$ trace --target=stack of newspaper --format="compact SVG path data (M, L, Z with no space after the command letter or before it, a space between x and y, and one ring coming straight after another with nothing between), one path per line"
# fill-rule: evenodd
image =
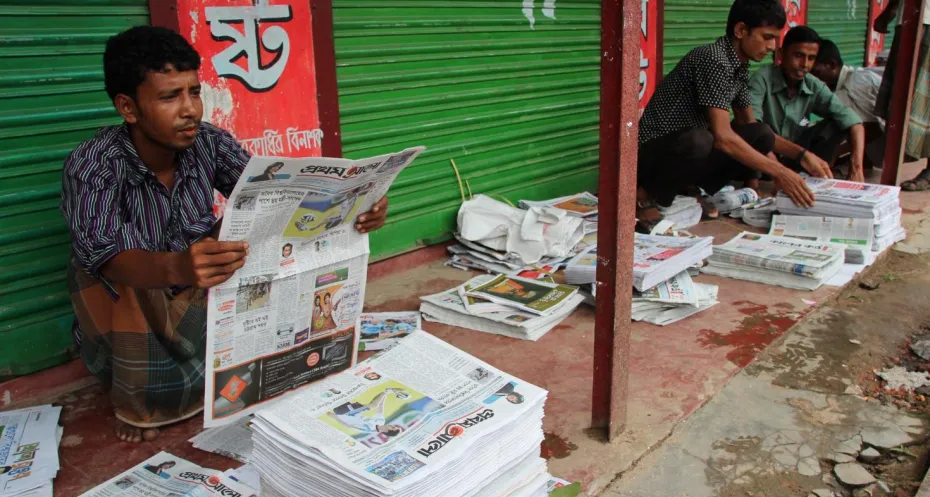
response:
M899 197L900 187L861 183L831 179L806 178L807 183L815 195L815 205L809 209L799 208L785 194L780 192L777 199L777 209L783 214L807 216L826 216L846 218L858 218L871 220L873 225L873 239L872 248L873 252L881 252L898 241L903 240L906 234L901 224L901 210Z
M806 216L791 216L779 215L774 217L769 235L782 236L810 241L827 242L845 245L845 262L851 264L870 264L873 259L872 248L873 238L873 225L871 219Z
M582 285L596 282L597 252L597 245L593 245L586 248L573 258L566 263L565 270L565 282L572 285Z
M632 320L637 321L642 321L661 326L673 323L705 310L717 304L718 286L694 283L686 270L674 277L651 289L644 292L634 291L632 301Z
M664 219L673 222L676 229L686 229L695 226L700 222L702 215L702 208L696 198L687 196L676 196L672 204L668 207L658 207Z
M636 233L634 243L633 280L634 288L642 292L650 289L686 270L690 267L701 262L713 253L713 237L674 237L654 235L645 235Z
M442 293L421 297L420 310L425 320L520 339L535 341L552 329L574 311L586 298L578 294L577 287L505 275L494 276L483 275L474 278L460 286Z
M256 467L261 476L262 497L392 496L397 497L441 496L445 497L546 496L549 479L546 463L538 454L543 437L542 420L547 392L501 371L419 330L350 370L325 379L258 412L253 423Z
M49 405L0 412L0 497L51 497L53 493L53 481L60 468L58 448L61 439L62 431L58 424L62 408Z
M713 254L702 271L709 274L798 289L813 290L820 287L827 280L836 274L843 266L846 246L822 242L817 242L744 232L725 244L713 247Z
M253 467L249 465L223 472L199 466L191 462L166 452L160 452L154 456L81 495L81 497L145 497L154 496L177 497L225 497L230 496L253 497L259 495L260 480Z

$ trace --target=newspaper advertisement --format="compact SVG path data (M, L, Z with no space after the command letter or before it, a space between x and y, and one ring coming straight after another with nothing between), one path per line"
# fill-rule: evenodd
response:
M13 495L47 486L53 481L59 469L58 446L58 422L62 408L47 405L30 408L0 412L0 495Z
M744 232L725 244L714 248L714 252L711 259L715 262L777 270L812 277L816 276L820 271L834 263L838 259L844 259L845 246L831 243L794 240L773 236Z
M579 290L576 286L552 284L537 280L531 280L504 275L500 275L486 283L464 292L466 296L474 297L505 305L534 314L545 315L550 313L564 303Z
M360 338L359 351L374 350L382 350L412 332L421 328L420 312L385 312L383 313L364 313L359 316L358 327Z
M407 488L460 457L480 437L516 423L526 427L527 434L508 447L515 455L537 450L542 437L532 435L539 428L541 408L547 393L538 387L517 379L470 356L423 331L418 331L352 369L321 381L258 412L254 423L262 432L281 433L289 438L303 441L328 460L325 464L347 469L349 477L385 487L392 493L400 488ZM303 453L319 461L321 456ZM418 495L435 495L425 491Z
M424 147L416 147L397 153L359 160L320 158L251 158L226 205L219 240L248 241L249 253L245 264L230 280L209 290L205 409L205 427L226 424L293 389L354 365L357 355L357 319L362 310L367 275L368 235L359 233L354 226L355 219L385 195L398 173L413 161Z
M253 447L249 425L253 416L243 416L234 422L221 426L207 429L189 440L195 448L208 452L214 453L245 463L251 462Z
M166 452L161 452L147 460L85 493L80 497L209 497L213 496L232 497L257 497L258 491L220 472L202 467Z

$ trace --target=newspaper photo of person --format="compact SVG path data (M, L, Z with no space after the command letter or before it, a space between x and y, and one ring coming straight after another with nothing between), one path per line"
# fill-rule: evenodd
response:
M537 296L544 294L550 290L546 287L538 286L525 282L518 282L511 279L506 279L501 284L491 287L486 291L500 297L522 304L531 304Z
M171 475L166 472L177 464L175 461L166 461L157 465L145 465L144 469L164 479L170 479Z
M485 400L484 403L489 405L503 398L512 404L522 404L524 401L524 396L521 394L515 391L516 383L512 381L509 382Z
M339 304L334 302L334 295L343 285L335 285L318 291L314 294L314 304L312 316L311 333L317 333L332 330L337 327L333 314Z
M319 419L341 432L365 443L375 445L384 443L418 423L425 415L442 408L442 404L409 387L394 380L389 380L371 387L348 402L337 406L323 414Z
M253 211L257 203L257 196L253 195L242 195L237 198L233 204L233 209L240 211Z
M278 179L287 179L291 176L287 174L277 174L284 166L284 162L274 162L266 168L262 174L249 178L247 183L252 183L275 180Z

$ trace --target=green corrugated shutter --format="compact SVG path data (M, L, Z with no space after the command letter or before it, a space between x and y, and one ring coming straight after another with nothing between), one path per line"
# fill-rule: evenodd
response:
M90 137L98 127L115 122L115 112L103 89L102 72L102 54L106 38L131 25L148 24L147 0L22 0L18 2L3 1L0 5L0 150L4 151L0 157L0 376L24 374L62 362L69 357L73 315L66 282L66 265L69 255L69 235L59 209L61 167L66 154L79 142Z
M540 198L596 188L598 157L600 31L600 0L558 1L550 18L544 0L535 0L533 28L518 1L334 0L334 33L344 156L355 158L394 151L410 145L426 145L429 150L398 178L390 194L390 223L372 237L373 256L381 258L445 239L455 227L455 215L462 198L449 159L453 159L474 193L496 193L511 198Z
M829 39L838 45L845 63L858 66L863 65L866 41L868 35L869 9L869 0L808 0L808 25L819 33L821 37Z
M665 0L664 17L664 43L663 66L664 74L668 74L675 66L689 51L698 46L711 43L726 33L727 19L733 0Z

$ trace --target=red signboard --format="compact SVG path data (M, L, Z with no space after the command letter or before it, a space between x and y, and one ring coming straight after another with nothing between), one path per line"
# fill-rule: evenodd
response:
M642 4L640 63L640 70L639 81L640 85L639 96L639 107L642 112L654 92L662 70L658 54L659 38L660 38L658 22L658 0L641 0Z
M885 35L881 33L876 32L872 27L876 18L881 14L888 4L888 0L870 0L869 17L869 38L866 50L866 66L875 66L877 62L876 59L878 54L884 49Z
M204 119L232 133L252 155L300 157L321 155L322 134L318 109L311 26L310 1L304 0L177 0L178 28L202 56L200 79L203 86Z

